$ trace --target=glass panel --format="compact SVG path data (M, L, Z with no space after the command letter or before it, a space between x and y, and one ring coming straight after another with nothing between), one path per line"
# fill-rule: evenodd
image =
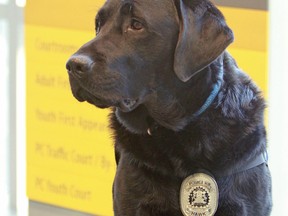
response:
M24 38L23 34L24 30L24 26L21 24L18 31L19 33L17 52L16 67L16 105L17 103L16 109L17 123L16 127L17 135L17 149L16 147L17 161L16 165L17 173L17 210L18 216L28 216L28 200L26 194L26 86L25 61Z
M6 4L10 1L8 0L0 0L0 5L2 4Z
M0 193L3 199L0 203L0 209L6 209L9 203L9 190L7 186L9 185L9 172L8 168L9 164L8 165L9 159L9 148L8 150L9 144L9 85L8 62L9 64L8 57L8 25L6 21L0 19L0 45L1 49L0 54L1 76L0 83L0 99L1 103L0 110L0 134L1 132L0 139L0 156L1 160L0 167Z
M19 7L25 7L26 3L26 0L15 0L16 5ZM2 0L0 0L0 1L1 1Z

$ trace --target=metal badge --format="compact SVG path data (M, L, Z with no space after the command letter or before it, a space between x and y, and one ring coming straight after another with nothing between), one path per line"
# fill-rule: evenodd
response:
M209 175L202 173L196 173L187 177L182 183L180 191L180 202L181 210L184 216L213 216L217 210L218 206L219 193L218 186L214 178Z

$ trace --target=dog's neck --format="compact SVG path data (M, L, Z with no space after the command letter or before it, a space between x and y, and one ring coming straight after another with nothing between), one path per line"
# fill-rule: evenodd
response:
M159 89L152 95L147 103L141 105L136 109L127 113L121 112L119 108L115 111L117 119L131 132L139 134L147 134L151 135L156 131L158 127L164 127L176 131L180 131L187 125L193 121L195 121L210 107L221 88L223 80L223 59L221 56L206 68L201 71L187 83L183 83L182 86L170 84L171 86ZM171 88L176 88L183 88L174 92L170 91Z
M186 117L185 116L186 124L187 124L193 121L196 121L198 117L199 117L211 106L218 94L221 88L223 80L223 66L219 67L219 75L217 79L216 83L214 83L211 91L209 95L201 107L196 111L192 114L189 114L186 119ZM153 121L150 120L150 125L147 130L147 132L151 137L158 128L159 126L157 122ZM183 127L182 125L180 126L184 128L185 126ZM169 125L166 126L169 127Z

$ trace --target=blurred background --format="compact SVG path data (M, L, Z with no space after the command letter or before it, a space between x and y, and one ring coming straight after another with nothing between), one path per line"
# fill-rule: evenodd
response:
M68 1L20 0L0 0L0 215L7 216L65 216L96 215L111 216L112 212L110 193L114 170L113 152L106 119L107 111L97 111L89 106L78 105L71 96L65 71L65 60L82 44L94 36L94 20L95 13L104 1L100 0L83 0L80 7L78 0ZM223 12L228 23L236 33L235 42L230 51L244 70L248 72L262 89L267 101L266 119L268 138L269 164L272 173L273 187L273 216L286 216L288 203L288 131L288 101L287 97L288 75L288 26L286 22L288 18L288 2L280 0L267 1L263 0L213 0ZM79 135L87 137L87 142L78 147Z

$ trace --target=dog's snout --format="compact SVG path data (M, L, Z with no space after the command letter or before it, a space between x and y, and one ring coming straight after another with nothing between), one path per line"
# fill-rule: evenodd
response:
M68 72L74 75L75 75L80 78L84 77L91 69L93 62L90 58L90 57L83 55L73 55L68 61L66 64L66 68Z

